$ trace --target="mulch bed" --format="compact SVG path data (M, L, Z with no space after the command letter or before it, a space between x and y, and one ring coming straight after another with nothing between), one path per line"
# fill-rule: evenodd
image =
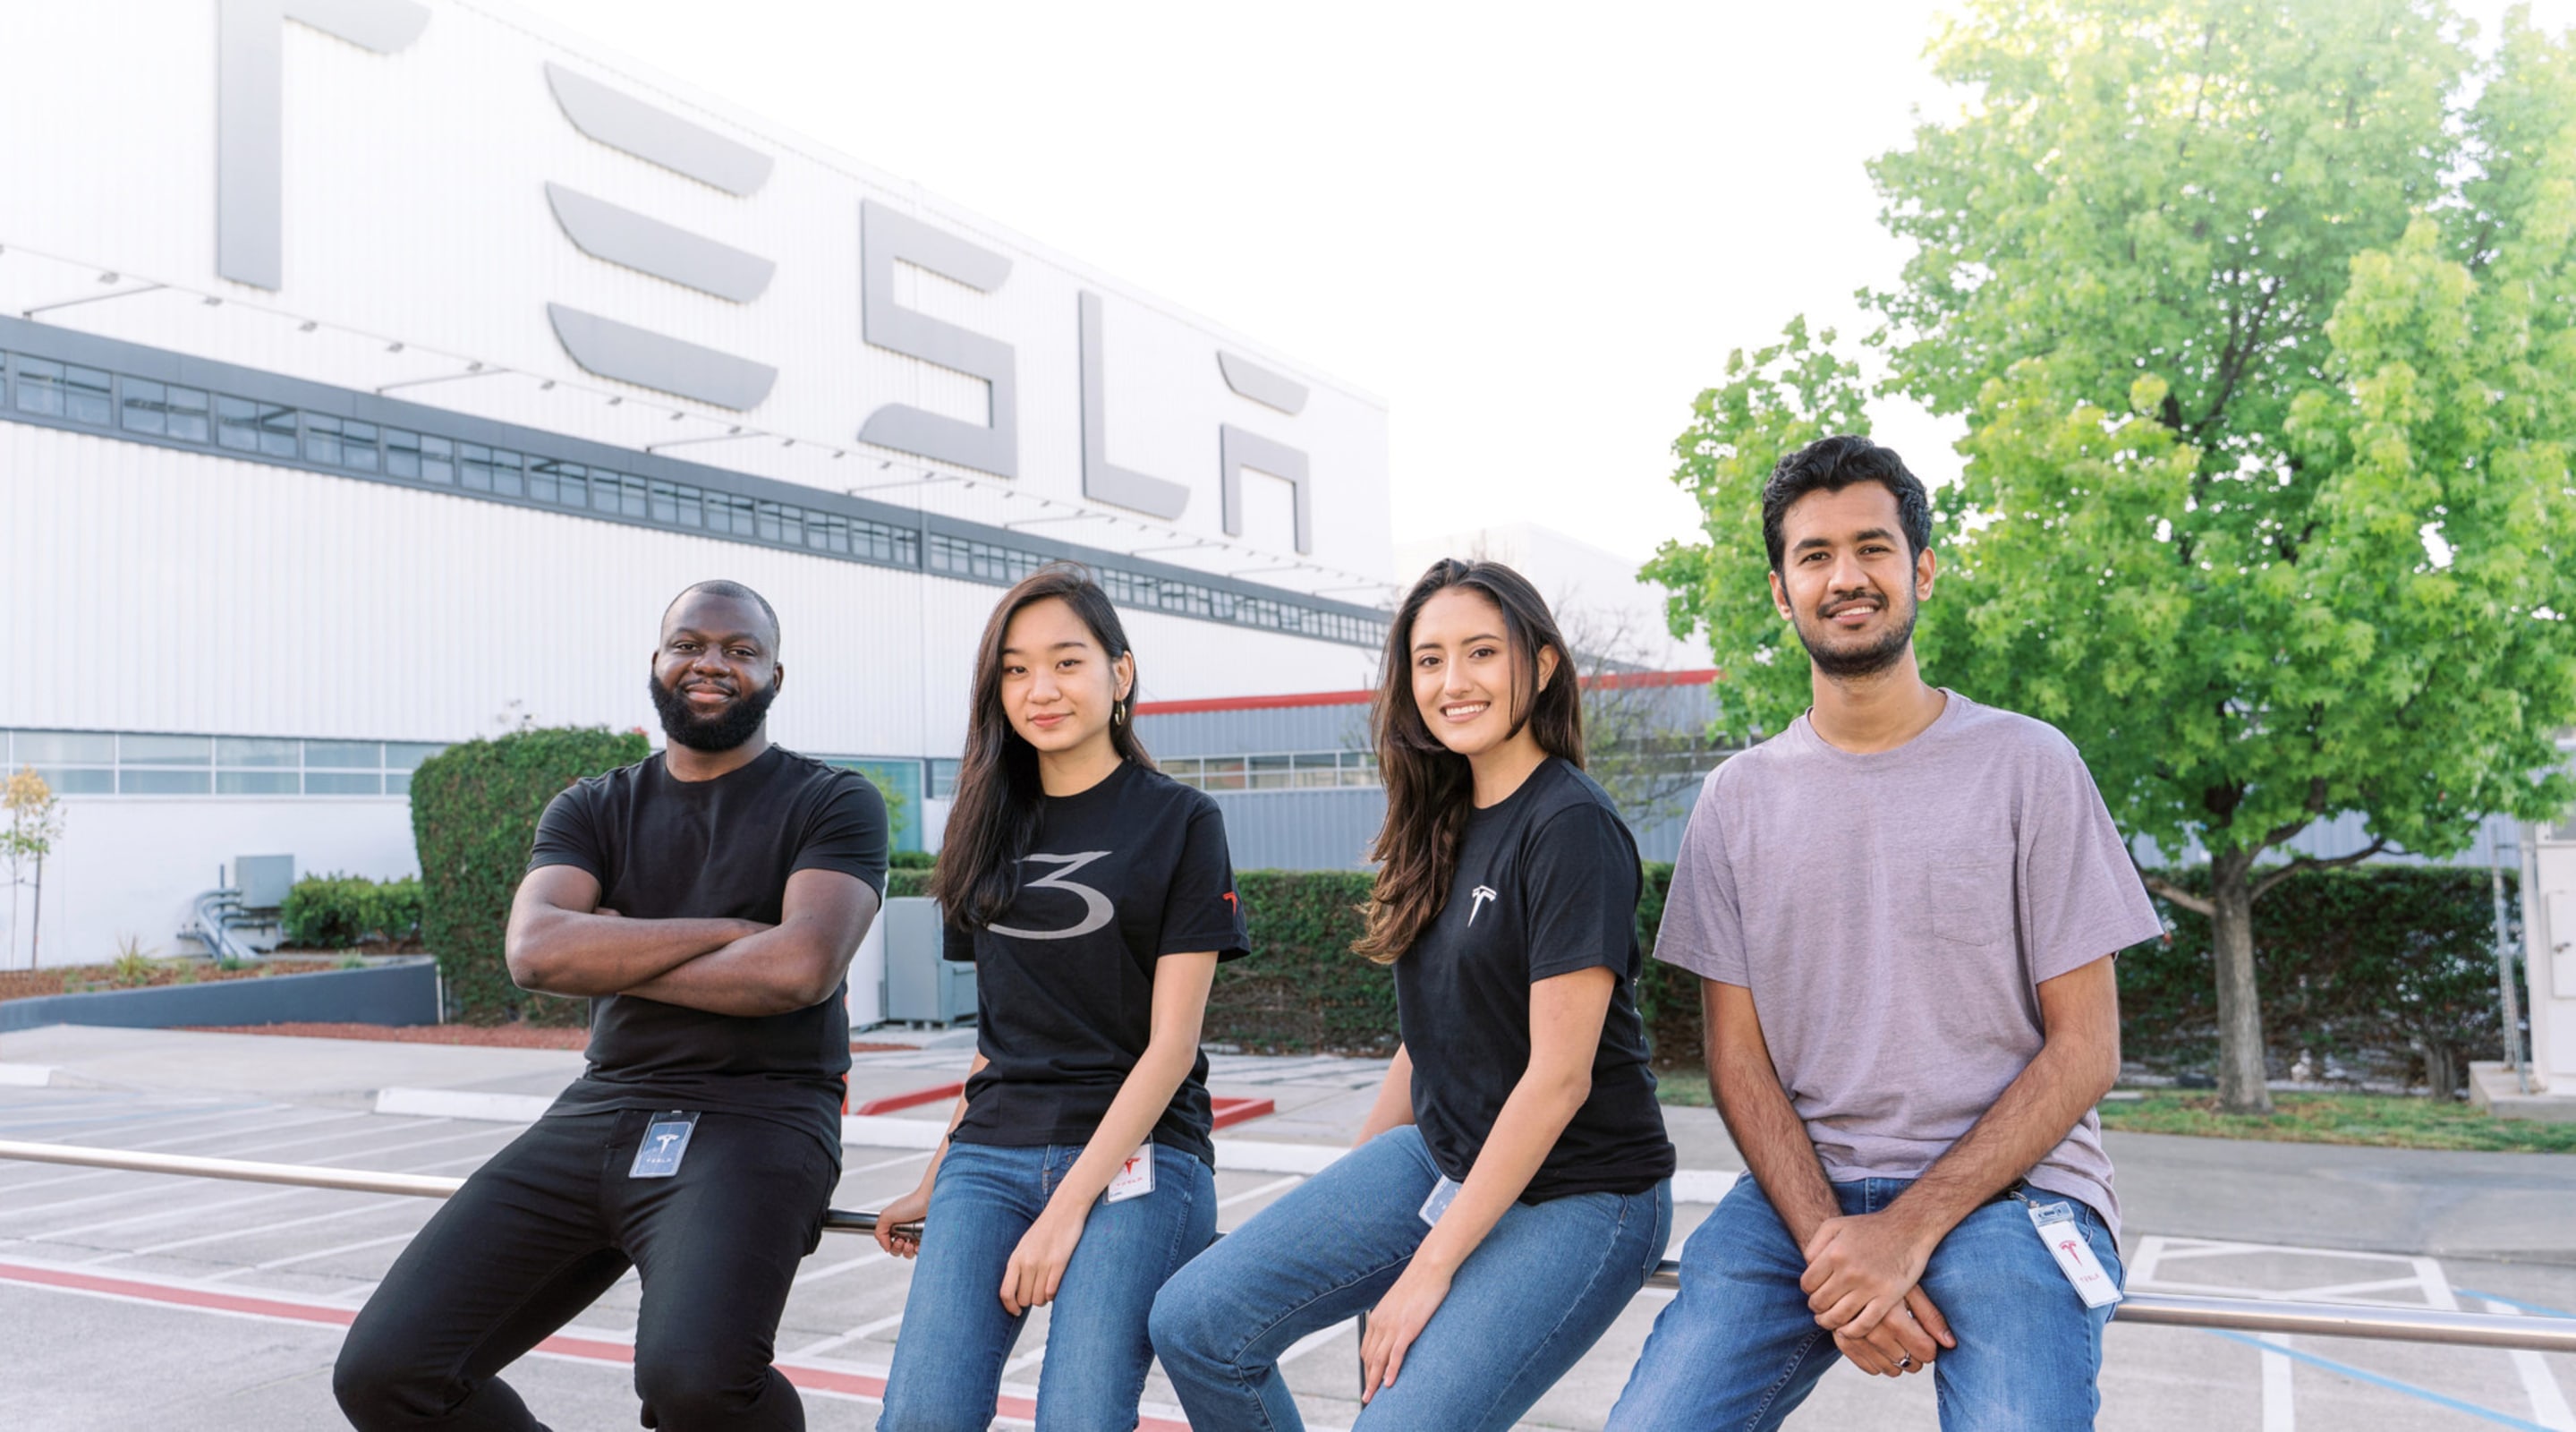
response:
M260 977L267 974L320 972L339 968L338 959L291 959L267 961L227 971L206 960L153 961L139 979L127 980L111 965L62 966L0 972L0 1000L37 997L94 990L140 988Z
M257 1035L364 1040L487 1047L550 1049L578 1051L586 1047L588 1035L584 1029L520 1024L489 1026L454 1024L426 1026L390 1026L356 1023L299 1022L252 1026L191 1026L195 1031ZM855 1042L850 1047L855 1052L908 1050L913 1045Z

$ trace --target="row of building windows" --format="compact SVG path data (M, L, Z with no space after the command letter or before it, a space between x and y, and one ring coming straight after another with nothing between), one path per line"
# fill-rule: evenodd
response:
M1211 792L1379 786L1377 759L1373 752L1341 750L1335 751L1192 757L1157 757L1156 766L1178 782Z
M32 767L57 795L401 796L409 793L412 771L445 746L435 743L360 741L164 734L20 730L0 732L0 759L9 773Z
M0 775L33 768L56 796L409 796L414 770L447 746L437 743L44 730L0 730ZM923 796L945 800L954 788L956 760L826 755L817 760L865 773L896 810L895 848L920 849Z
M1050 559L1045 554L988 542L933 534L926 553L915 529L473 443L20 354L0 353L0 380L9 390L8 410L239 453L597 514L996 584L1013 584ZM1385 640L1385 621L1275 598L1246 596L1201 583L1093 564L1112 600L1122 605L1375 648Z

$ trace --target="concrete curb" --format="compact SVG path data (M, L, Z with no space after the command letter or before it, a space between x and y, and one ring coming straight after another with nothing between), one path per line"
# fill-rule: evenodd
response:
M415 1088L389 1088L378 1091L373 1108L375 1113L525 1124L536 1120L555 1101L545 1096ZM1213 1139L1218 1171L1310 1175L1320 1172L1349 1151L1343 1146L1221 1138ZM841 1119L843 1144L863 1147L929 1150L937 1148L946 1128L943 1120L853 1115ZM1679 1170L1672 1181L1676 1202L1712 1204L1720 1200L1738 1177L1732 1170Z
M409 1025L437 1023L437 977L434 964L424 957L355 969L319 971L190 984L27 997L0 1002L0 1034L59 1024L136 1028L164 1028L193 1025L252 1025L303 1021Z
M55 1071L49 1066L9 1063L0 1063L0 1087L26 1087L39 1088L49 1086Z

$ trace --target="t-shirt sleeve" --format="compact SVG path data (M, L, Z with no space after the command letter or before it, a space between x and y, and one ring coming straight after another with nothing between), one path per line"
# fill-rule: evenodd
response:
M1249 954L1248 927L1237 894L1222 815L1212 800L1194 801L1187 819L1177 860L1167 887L1156 956L1214 950L1222 963Z
M2060 739L2042 760L2023 813L2019 877L2022 944L2035 985L2164 933L2133 862L2079 753Z
M1742 928L1737 889L1723 827L1722 765L1705 783L1684 830L1670 881L1654 949L1655 957L1710 980L1742 987L1751 987L1749 960Z
M828 792L808 821L789 872L818 868L855 876L882 898L888 864L888 824L883 800L873 785L858 772L837 772Z
M1584 969L1606 967L1625 978L1635 945L1635 913L1642 874L1631 839L1613 811L1588 800L1552 815L1535 827L1523 859L1529 977L1532 982Z
M544 866L567 865L586 871L605 887L610 883L606 855L598 835L595 786L577 782L556 795L542 813L526 868L531 871Z

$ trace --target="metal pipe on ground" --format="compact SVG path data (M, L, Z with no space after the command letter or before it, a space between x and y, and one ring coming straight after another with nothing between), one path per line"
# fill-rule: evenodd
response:
M2257 1333L2282 1333L2576 1354L2576 1319L2305 1302L2131 1293L2115 1309L2117 1321ZM445 1198L456 1193L463 1179L134 1151L28 1141L0 1140L0 1159L387 1194ZM872 1211L828 1210L824 1225L830 1232L873 1233L877 1220ZM1677 1288L1678 1264L1668 1258L1648 1280L1649 1288Z

